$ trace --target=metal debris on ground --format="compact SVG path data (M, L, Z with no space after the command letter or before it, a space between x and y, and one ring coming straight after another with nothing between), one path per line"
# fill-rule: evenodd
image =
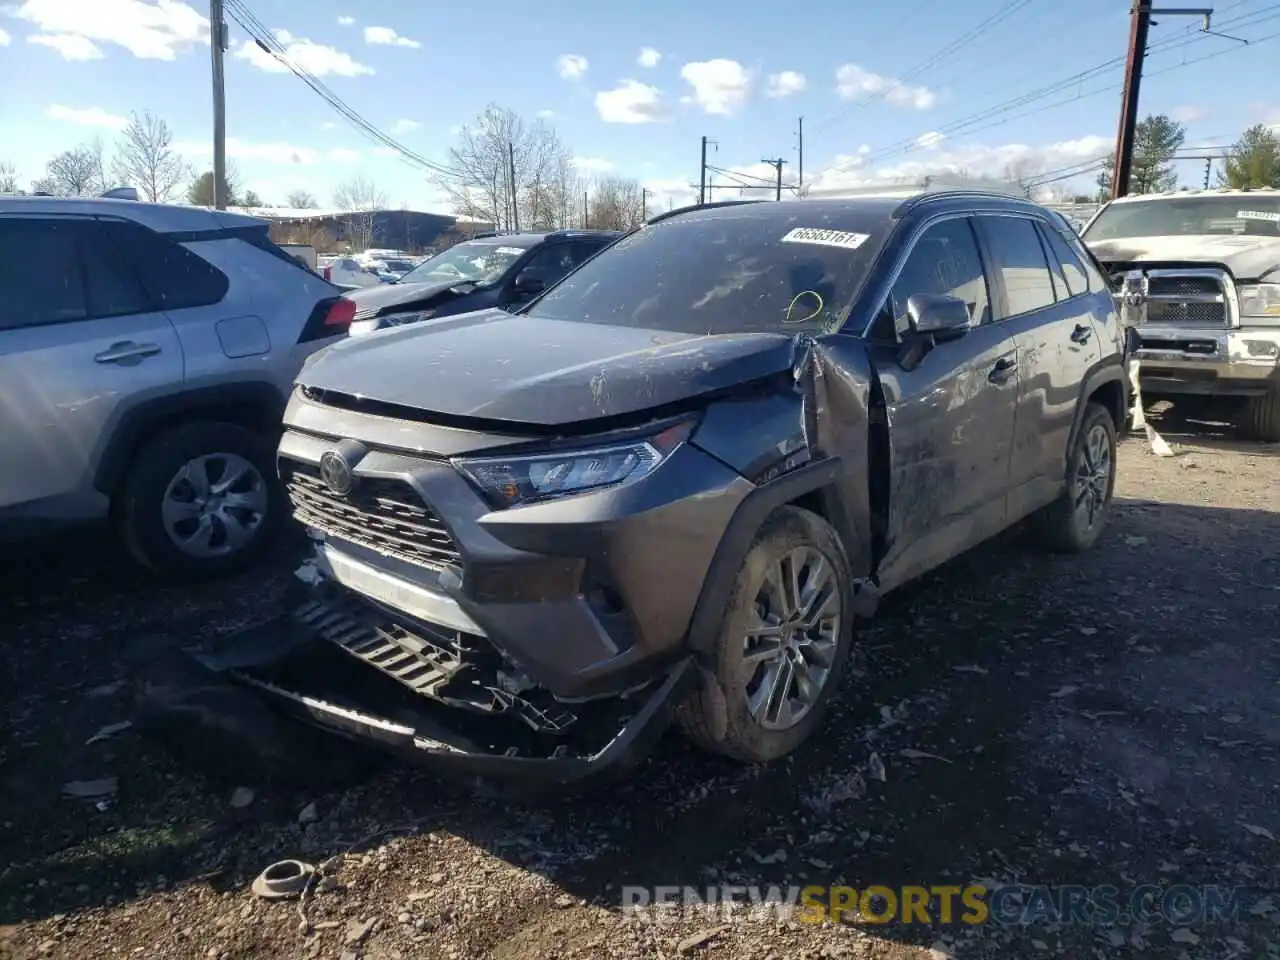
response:
M881 782L885 782L887 778L885 767L877 752L872 752L868 759L868 769L869 773L872 778Z
M235 809L242 809L247 807L252 804L255 798L255 794L253 790L242 786L235 789L230 800L230 806Z
M251 886L252 892L260 898L268 900L281 900L301 896L313 877L315 869L311 864L296 860L283 860L270 865L257 876Z
M950 764L954 761L936 754L911 748L905 748L899 752L901 756L907 759L931 759Z
M1140 429L1144 430L1148 443L1153 453L1161 457L1174 457L1174 451L1170 446L1146 420L1139 380L1141 361L1133 360L1130 365L1129 375L1133 392L1132 423L1134 429Z
M63 796L71 798L82 798L91 799L111 796L116 793L118 786L118 777L107 777L93 780L71 781L63 784Z
M108 739L119 733L132 727L133 725L132 721L123 721L106 725L102 727L90 738L86 741L86 745L91 745Z

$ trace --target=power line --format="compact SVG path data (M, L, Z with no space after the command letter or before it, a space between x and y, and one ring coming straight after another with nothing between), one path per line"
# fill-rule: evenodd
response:
M420 155L381 130L347 104L312 74L291 60L286 48L252 11L243 0L223 0L227 12L261 50L271 56L302 81L354 127L368 139L392 150L402 159L443 177L456 178L458 172Z

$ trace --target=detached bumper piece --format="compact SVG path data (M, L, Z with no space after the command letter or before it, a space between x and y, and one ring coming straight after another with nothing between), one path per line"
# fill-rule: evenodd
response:
M644 757L669 725L673 710L697 676L690 659L678 662L659 678L623 697L565 705L514 673L487 640L411 621L354 594L335 589L322 599L309 600L290 616L225 637L193 655L206 669L262 694L265 702L288 715L348 739L388 749L411 762L434 766L446 773L548 784L566 784L624 770Z

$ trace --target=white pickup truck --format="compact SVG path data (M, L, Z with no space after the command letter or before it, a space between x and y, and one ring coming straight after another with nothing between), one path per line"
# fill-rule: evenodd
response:
M1134 357L1138 362L1143 396L1192 395L1232 398L1235 402L1234 424L1250 439L1280 443L1280 189L1253 190L1203 190L1125 197L1104 205L1084 229L1082 238L1109 273L1124 324L1135 329L1140 342Z

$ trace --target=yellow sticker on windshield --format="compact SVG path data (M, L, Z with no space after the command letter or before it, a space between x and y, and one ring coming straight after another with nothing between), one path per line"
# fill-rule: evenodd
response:
M1280 223L1280 212L1253 211L1245 210L1237 211L1236 218L1244 220L1257 220Z
M844 231L814 228L795 228L781 238L781 242L814 244L849 249L856 249L869 239L869 235Z

